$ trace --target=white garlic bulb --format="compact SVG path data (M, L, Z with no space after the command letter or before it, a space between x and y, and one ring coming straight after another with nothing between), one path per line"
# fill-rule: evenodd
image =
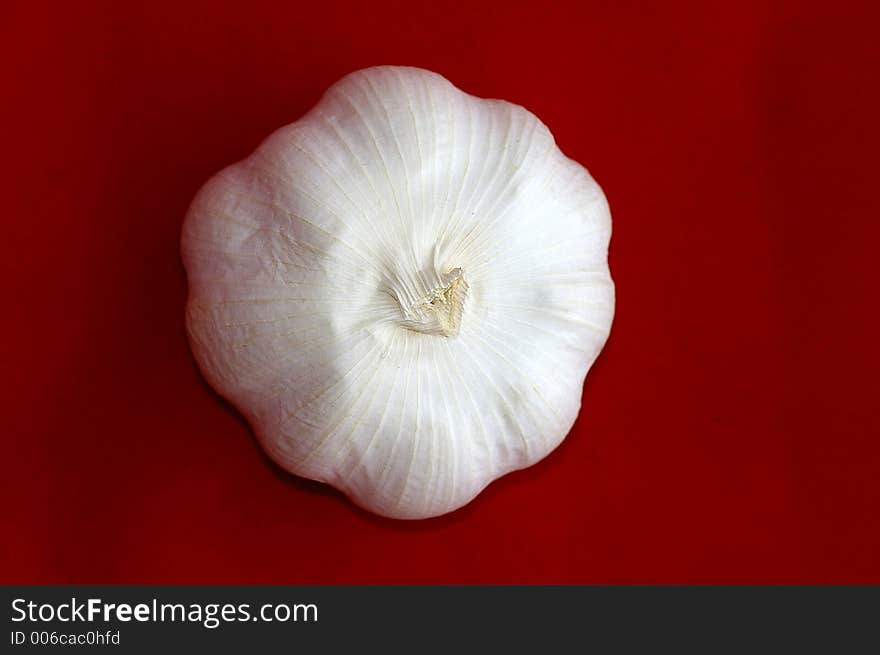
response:
M582 166L560 153L548 128L522 106L467 95L433 72L407 67L376 67L352 73L331 87L306 117L273 133L250 157L218 173L196 196L183 226L182 253L189 280L187 323L193 352L208 382L246 415L264 449L283 467L300 476L332 484L368 510L395 518L425 518L449 512L468 503L493 479L541 460L563 440L579 413L584 378L608 337L614 310L614 288L606 261L612 221L602 190Z

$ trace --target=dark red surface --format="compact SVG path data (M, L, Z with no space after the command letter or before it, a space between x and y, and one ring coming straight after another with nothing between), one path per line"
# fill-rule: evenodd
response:
M305 4L250 1L242 3L14 3L4 9L0 36L3 220L0 256L8 301L2 324L4 425L2 433L1 582L328 583L615 582L880 582L880 390L878 248L880 241L880 60L873 3L601 3L352 3L326 0ZM495 483L469 507L443 518L410 524L374 518L326 488L285 475L262 455L244 421L209 390L194 367L182 328L186 283L177 248L182 217L198 187L218 169L246 155L272 130L301 116L328 85L350 70L384 62L436 69L466 91L522 103L548 123L564 151L586 164L608 194L615 223L611 259L619 306L610 341L588 380L581 417L566 443L541 464Z

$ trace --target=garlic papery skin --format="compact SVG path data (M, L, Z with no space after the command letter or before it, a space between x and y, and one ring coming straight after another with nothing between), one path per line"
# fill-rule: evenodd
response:
M538 462L563 441L579 413L584 378L608 337L614 312L614 286L606 262L612 222L604 194L583 166L561 154L548 128L526 109L507 102L469 96L435 73L410 67L377 67L354 72L333 85L307 116L275 132L246 159L219 172L197 193L183 226L182 255L188 277L187 327L193 352L206 380L246 416L268 455L293 474L334 485L362 507L388 517L414 519L442 515L466 504L495 478Z

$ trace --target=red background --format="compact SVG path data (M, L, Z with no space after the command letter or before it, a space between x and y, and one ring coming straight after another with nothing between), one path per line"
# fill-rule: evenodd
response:
M878 22L867 2L573 3L272 3L251 0L241 3L11 3L0 27L3 213L0 257L9 305L3 321L2 582L326 583L581 582L880 582L880 440L877 253L880 236ZM531 109L548 124L565 152L587 165L608 194L614 219L611 260L619 306L610 341L588 378L581 417L564 444L541 464L498 481L463 511L412 524L372 517L327 488L286 475L263 456L244 421L203 383L189 353L182 322L186 283L177 248L181 221L197 188L221 167L245 156L272 130L301 116L329 84L353 69L383 63L417 65L438 71L472 94L510 99Z

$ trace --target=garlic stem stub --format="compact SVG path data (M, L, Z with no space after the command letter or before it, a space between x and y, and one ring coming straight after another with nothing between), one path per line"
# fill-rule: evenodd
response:
M333 85L305 117L273 133L248 158L219 172L197 193L183 225L182 254L190 285L185 317L193 353L207 381L246 416L266 453L291 473L335 486L363 508L384 516L411 519L441 515L464 506L495 478L538 462L563 441L579 413L584 378L608 337L614 312L614 286L606 262L612 222L603 192L584 167L562 154L547 127L525 108L507 102L468 95L437 74L416 68L384 66L354 72Z

